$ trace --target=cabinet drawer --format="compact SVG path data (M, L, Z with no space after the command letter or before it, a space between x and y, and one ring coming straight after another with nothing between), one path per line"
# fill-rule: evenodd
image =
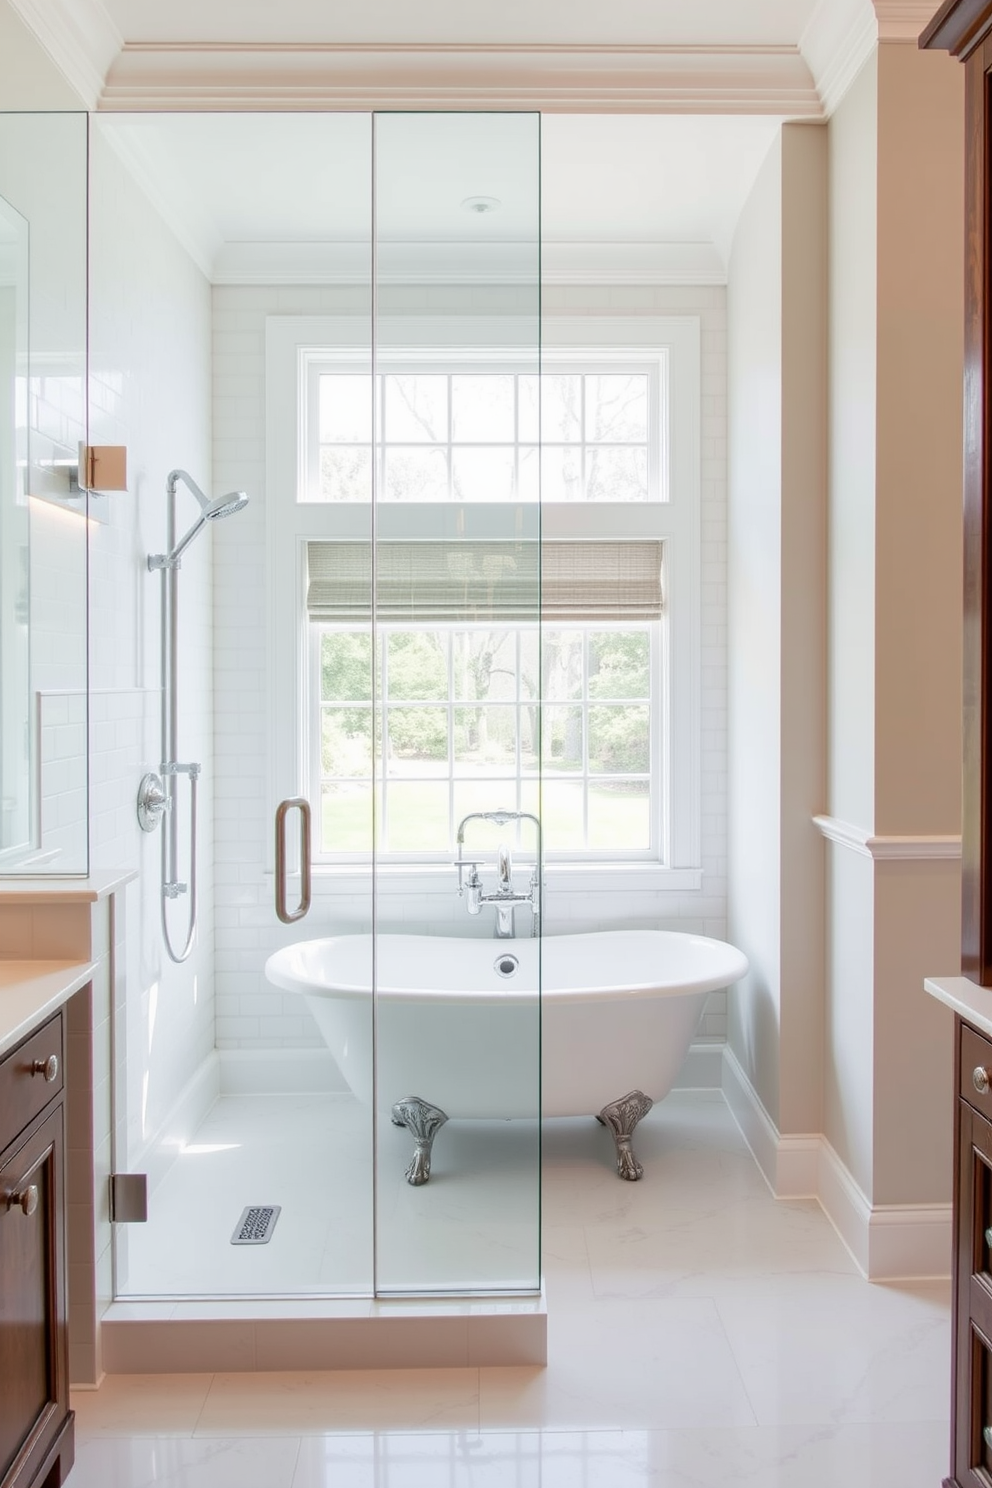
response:
M63 1016L61 1011L0 1061L0 1150L12 1141L49 1102L62 1091L64 1078L64 1045Z

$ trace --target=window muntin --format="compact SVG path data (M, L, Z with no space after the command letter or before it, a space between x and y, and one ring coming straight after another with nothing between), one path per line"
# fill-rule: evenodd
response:
M548 857L657 857L660 829L652 804L651 777L659 778L657 701L658 623L604 626L524 626L376 627L377 699L372 698L372 636L367 629L320 625L310 626L315 718L312 795L318 803L317 857L366 857L372 848L372 804L376 804L377 851L388 856L448 859L458 821L471 812L508 808L541 814Z
M668 499L661 410L667 369L664 357L591 367L552 366L541 375L489 368L440 371L423 366L381 373L376 379L375 414L378 436L373 447L372 376L314 350L304 354L305 416L298 501L309 503L371 502L374 458L378 460L378 499L389 503L642 502Z
M701 498L700 385L701 328L696 315L549 316L542 325L543 372L566 370L609 371L656 365L659 392L650 459L656 462L655 486L661 499L638 502L453 503L378 503L377 541L448 540L455 535L482 541L528 538L581 543L662 541L665 554L665 615L656 628L656 796L657 849L646 855L660 871L659 885L700 863L702 756L701 751L701 643L700 502ZM310 541L368 541L371 512L368 502L301 501L300 483L310 479L303 431L317 418L316 380L306 375L314 359L335 370L369 372L368 323L362 316L269 316L266 327L266 545L269 556L268 627L276 664L269 671L270 794L274 800L308 791L314 775L314 705L306 614L307 546ZM527 372L533 364L526 351L531 327L503 316L428 315L398 318L381 342L390 346L388 364L380 354L378 370ZM393 861L417 860L415 851ZM613 867L632 856L616 854ZM416 345L415 355L395 350ZM582 853L568 854L581 867Z

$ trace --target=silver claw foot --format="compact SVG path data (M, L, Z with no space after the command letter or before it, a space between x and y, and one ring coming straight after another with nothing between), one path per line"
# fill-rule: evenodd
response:
M636 1181L643 1176L643 1168L634 1156L631 1145L633 1133L638 1123L652 1108L654 1102L639 1090L633 1090L619 1100L606 1104L596 1118L611 1131L615 1141L617 1169L620 1178L629 1181Z
M426 1183L430 1176L432 1144L437 1132L449 1119L442 1110L415 1096L410 1096L394 1104L391 1111L391 1119L394 1125L407 1128L415 1138L415 1153L405 1173L409 1185L420 1186Z

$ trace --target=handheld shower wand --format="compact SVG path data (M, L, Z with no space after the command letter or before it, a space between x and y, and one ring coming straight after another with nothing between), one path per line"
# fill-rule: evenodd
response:
M180 762L178 756L178 575L183 554L208 522L239 512L249 501L245 492L237 491L209 500L185 470L175 469L167 476L167 552L148 556L147 569L162 572L161 647L162 694L162 747L161 778L152 772L143 778L138 793L138 820L143 829L151 832L168 812L168 827L163 831L162 854L161 914L164 943L169 956L175 963L186 961L193 947L197 918L196 868L197 824L197 785L202 766L195 762ZM178 858L177 779L185 774L190 780L190 864L188 884L178 879ZM172 944L167 916L167 902L189 893L189 914L186 938L182 950L177 953ZM176 498L178 482L183 481L201 507L197 519L180 540L176 541Z

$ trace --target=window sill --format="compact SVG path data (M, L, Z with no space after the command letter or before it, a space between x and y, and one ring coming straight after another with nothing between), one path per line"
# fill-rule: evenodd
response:
M654 892L692 893L701 891L703 884L703 868L670 868L657 863L602 863L549 864L545 870L545 886L548 893L566 891L608 893ZM405 863L379 866L376 873L379 894L389 895L409 893L447 895L458 891L454 865ZM315 892L319 894L354 893L357 883L371 885L372 867L366 864L322 864L313 866L312 875ZM518 876L525 871L526 864L521 864L517 871Z

